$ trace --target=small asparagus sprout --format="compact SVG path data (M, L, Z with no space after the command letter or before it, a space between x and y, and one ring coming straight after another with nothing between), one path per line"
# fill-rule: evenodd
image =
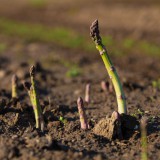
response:
M81 129L85 130L89 129L89 125L87 121L87 119L84 108L83 100L80 96L77 101L78 110L80 118Z
M120 119L120 115L119 114L117 111L114 111L111 116L113 118L119 120Z
M39 100L36 86L35 79L35 68L33 65L30 70L31 84L26 82L24 82L24 86L25 88L28 92L33 108L35 116L36 124L36 128L38 128L42 130L43 132L44 128L44 124L43 115Z
M112 84L111 84L107 81L108 82L104 81L101 81L101 87L104 92L108 91L108 92L112 93L113 91L113 89Z
M88 105L90 101L90 86L89 82L86 86L85 91L85 101Z
M106 49L102 42L99 31L98 20L95 20L92 24L90 28L90 34L92 38L95 43L97 50L99 51L106 68L108 72L110 78L113 84L116 94L118 106L118 111L121 115L123 113L127 114L126 100L125 95L123 91L121 83L118 75L115 68L112 63L110 59Z
M148 159L147 156L147 130L146 132L147 119L148 118L144 117L141 119L140 127L141 125L141 148L142 146L141 150L142 148L141 153L141 160L147 160Z
M108 82L105 81L101 81L101 87L104 92L108 91L109 89L109 82L107 81Z
M18 84L18 79L17 75L13 75L12 78L12 98L17 98L18 96L18 90L17 92Z

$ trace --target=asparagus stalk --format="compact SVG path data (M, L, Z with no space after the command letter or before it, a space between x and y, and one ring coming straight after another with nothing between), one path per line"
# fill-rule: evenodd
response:
M31 104L32 104L35 116L36 124L36 128L38 128L42 130L43 132L44 128L44 124L43 115L39 100L36 86L35 77L35 68L33 65L30 70L31 84L25 82L24 85L24 86L28 92L31 102Z
M85 91L85 102L88 104L90 101L90 84L89 82L86 86Z
M125 95L123 91L121 83L118 75L115 68L112 63L110 59L106 49L102 42L102 40L100 36L99 28L98 24L98 20L95 20L92 24L90 28L90 34L92 38L95 43L96 47L100 54L103 61L108 72L110 78L113 84L116 94L118 106L118 111L121 115L123 113L127 114L126 100Z
M17 81L18 83L18 79L16 75L13 75L12 78L12 98L17 98L18 96L18 91L17 90L18 86Z
M87 119L84 108L83 100L80 96L77 101L77 104L80 118L81 129L85 130L89 129L89 123L88 125Z
M147 118L145 117L144 116L141 120L140 127L141 125L141 145L142 149L141 154L141 160L147 160L148 159L147 152L147 130L146 132Z

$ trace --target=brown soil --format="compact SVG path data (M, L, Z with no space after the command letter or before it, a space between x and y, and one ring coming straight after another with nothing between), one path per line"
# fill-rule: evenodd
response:
M113 111L117 110L117 106L114 92L103 92L100 86L101 80L107 80L107 74L98 54L94 53L81 53L79 57L79 51L76 57L74 51L66 50L60 50L56 49L56 54L52 46L43 44L34 44L39 51L48 48L41 58L41 51L38 57L29 49L31 44L25 44L22 48L25 53L22 57L18 54L10 55L19 41L13 42L9 50L4 53L8 53L8 57L4 55L0 57L1 77L0 95L1 101L4 99L1 103L0 118L1 159L52 159L129 159L140 159L140 133L138 129L130 134L124 134L123 140L109 140L101 136L94 134L93 129L100 119L110 116ZM143 114L147 116L149 120L148 125L148 149L149 159L158 159L160 154L159 147L159 127L160 123L159 106L159 102L160 91L153 88L151 84L152 80L157 79L159 75L159 70L160 66L158 58L152 58L134 54L123 57L112 57L118 71L122 80L127 98L129 114L137 113L139 109ZM35 121L32 107L27 94L22 85L24 79L29 81L29 72L30 64L36 63L38 59L40 63L36 64L37 68L37 76L36 76L40 97L42 107L45 111L44 115L46 124L45 133L35 130ZM86 112L91 128L87 131L80 130L80 124L78 114L76 101L79 96L84 97L85 84L91 82L91 100L90 104L86 106ZM80 66L82 73L80 76L73 78L66 77L65 73L68 69L59 61L66 58L66 52L68 58ZM11 77L15 72L19 78L19 91L20 95L18 101L11 100ZM59 121L59 116L63 116L67 121L65 125ZM140 119L142 115L138 113L136 118ZM50 104L48 98L50 99Z
M122 126L131 127L129 132L122 128L123 139L115 137L107 139L103 134L95 134L94 127L103 119L111 116L112 112L118 109L114 92L104 92L101 88L101 80L109 81L107 73L99 55L96 52L92 53L87 53L80 50L73 50L65 48L58 48L54 45L37 42L33 43L29 43L24 40L0 35L0 41L6 43L8 47L0 56L0 159L4 160L9 159L35 159L76 160L87 160L91 159L98 160L105 159L128 160L136 160L140 159L141 153L140 133L139 126L133 130L134 124L129 124L126 120L134 117L122 117ZM94 13L96 9L102 23L102 28L110 28L109 32L114 35L122 37L131 34L133 30L138 30L138 37L143 38L139 33L143 32L146 38L152 41L159 42L159 21L158 17L159 13L158 6L151 5L152 2L148 3L141 8L135 3L129 4L124 0L123 6L110 2L108 6L103 0L101 6L102 10L98 9L100 6L95 4L90 8L91 2L87 2L85 7L82 2L75 3L71 0L67 1L69 6L60 4L60 2L54 2L57 6L51 5L47 7L54 7L53 14L48 14L52 11L48 9L34 9L30 6L26 6L26 1L14 0L20 3L14 3L10 6L6 1L2 1L0 8L0 15L20 20L32 22L39 22L49 25L64 25L85 32L89 27L90 23L95 17ZM135 53L120 57L110 56L113 61L122 81L127 100L127 105L129 114L134 114L138 122L144 114L148 119L147 129L148 153L148 159L154 160L158 160L160 156L160 90L156 89L152 87L152 81L159 79L160 62L160 58L144 56L142 53ZM29 81L29 67L35 63L37 70L36 80L40 97L40 103L44 112L45 124L46 124L44 133L36 129L33 111L29 98L22 84L24 80ZM91 94L90 96L91 102L85 106L86 110L86 114L90 124L90 129L86 131L80 129L80 125L76 101L79 96L84 97L85 90L85 86L89 81L91 85ZM19 94L19 99L11 99L11 78L13 74L17 74L19 86L18 88ZM81 74L73 78L66 76L68 69L64 62L77 64L81 70ZM105 8L103 4L107 5L108 9L106 11L110 23L105 23L105 18L104 14ZM136 18L135 13L140 16L138 24L132 25ZM64 117L68 121L64 124L59 120L60 116ZM144 21L143 16L148 17L150 14L150 28L148 25L147 18ZM113 21L114 17L120 18L120 12L123 21ZM59 9L63 10L65 14L59 13ZM113 125L112 134L116 133ZM131 6L127 9L124 5ZM85 15L81 16L81 10ZM68 19L64 18L66 14Z

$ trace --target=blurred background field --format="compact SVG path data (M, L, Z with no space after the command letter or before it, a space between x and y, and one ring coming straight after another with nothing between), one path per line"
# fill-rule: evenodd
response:
M160 1L156 0L127 0L115 0L114 2L111 0L92 0L87 1L81 0L74 1L74 0L57 1L53 0L17 0L11 1L1 0L0 11L0 53L15 53L14 55L24 52L21 48L29 44L42 43L46 45L52 46L55 50L60 49L66 49L88 53L96 51L89 35L89 26L94 19L99 19L100 26L103 36L104 42L112 55L137 54L160 55L160 20L159 22L160 14ZM32 45L32 48L36 48L36 45ZM9 52L5 52L9 49Z

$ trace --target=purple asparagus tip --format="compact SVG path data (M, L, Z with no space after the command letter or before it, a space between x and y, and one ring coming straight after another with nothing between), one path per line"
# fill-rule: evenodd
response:
M89 124L88 126L87 118L85 113L83 100L80 96L77 100L78 111L79 113L80 119L81 129L87 130L88 128L89 130Z
M100 44L101 43L101 39L99 29L98 20L96 19L92 24L90 27L90 35L95 42L95 43Z
M17 84L18 78L16 74L15 73L12 77L12 82L13 84Z
M30 71L30 76L34 76L35 74L35 70L36 72L35 66L31 66Z
M105 91L109 90L109 82L107 81L108 82L104 81L101 81L101 87L103 91Z
M113 112L111 117L118 120L120 119L120 114L116 111Z
M91 86L89 82L86 86L85 95L85 102L88 104L90 101L90 86Z

